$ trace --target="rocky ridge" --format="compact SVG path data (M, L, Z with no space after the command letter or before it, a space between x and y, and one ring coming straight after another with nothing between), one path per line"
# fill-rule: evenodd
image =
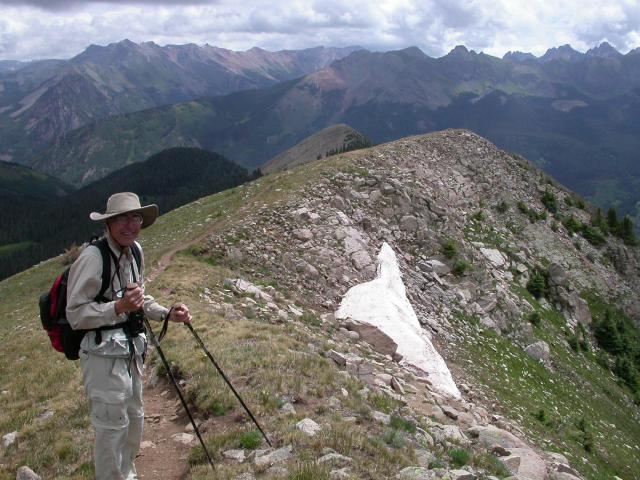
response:
M432 422L424 434L434 440L487 448L511 473L523 478L579 478L565 456L538 448L517 424L490 410L496 405L482 404L486 391L480 386L460 385L466 396L461 402L451 402L430 389L424 372L407 372L386 339L349 321L337 321L333 315L347 289L372 279L376 270L375 258L382 242L390 243L398 255L408 295L425 330L443 347L457 342L462 334L458 320L461 316L479 319L477 329L496 331L552 371L555 365L546 342L537 338L531 324L524 320L533 309L529 300L518 293L536 269L546 269L550 275L548 298L540 300L543 308L560 312L569 330L590 325L591 313L580 293L592 289L623 306L631 315L638 319L638 253L611 238L605 247L597 248L580 238L563 231L551 216L532 222L514 207L522 202L541 217L545 209L540 199L546 191L561 199L574 196L520 158L501 151L469 131L449 131L401 140L369 150L345 155L350 165L338 172L326 172L322 180L293 193L274 205L260 205L258 199L241 223L209 238L198 254L214 257L253 278L269 278L279 287L266 297L260 289L240 279L227 285L267 302L264 312L274 323L299 319L306 310L317 312L325 325L335 325L334 348L326 355L353 376L405 403L410 409L430 415ZM399 478L473 478L478 472L428 471L428 463L398 472ZM568 206L570 214L588 223L589 212ZM279 307L284 298L280 292L290 292L297 306ZM503 202L512 205L509 212L497 213L495 207ZM447 257L445 245L455 249L455 261ZM443 348L448 361L456 362L451 349ZM387 422L385 415L377 415L378 421ZM280 294L279 303L270 295ZM251 185L245 196L251 198Z

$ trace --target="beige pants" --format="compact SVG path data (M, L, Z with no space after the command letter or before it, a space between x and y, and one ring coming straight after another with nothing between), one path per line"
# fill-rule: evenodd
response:
M142 380L139 368L142 364L140 357L131 362L130 374L127 368L128 358L103 356L81 353L81 359L84 386L90 402L90 418L95 431L95 480L133 480L138 478L135 469L134 460L139 450L143 430L144 416L142 397Z

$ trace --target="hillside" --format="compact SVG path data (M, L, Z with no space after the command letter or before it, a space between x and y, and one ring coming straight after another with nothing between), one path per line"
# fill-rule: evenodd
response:
M8 62L0 63L0 159L25 164L36 154L55 142L66 132L110 116L191 100L204 96L221 95L240 90L260 88L305 75L349 54L359 47L332 48L318 47L301 50L286 50L274 52L253 48L245 52L236 52L208 45L200 46L193 44L160 46L152 42L135 43L127 40L103 46L92 45L71 60L46 60L24 63ZM150 151L147 156L158 151Z
M143 447L141 463L158 451L182 454L188 479L328 478L504 478L514 473L531 479L634 478L640 477L640 410L633 400L635 385L618 367L634 334L630 322L639 320L639 252L610 235L593 246L594 233L575 224L589 225L591 209L522 158L504 152L469 131L444 131L343 154L279 173L200 200L163 215L142 237L149 265L156 265L147 290L162 302L185 301L192 307L195 327L276 445L269 450L185 329L172 326L163 347L182 382L218 466L210 472L199 447L187 436L187 448L169 439ZM19 465L28 465L45 477L91 478L90 436L77 368L51 350L37 322L35 299L62 267L57 258L0 283L0 348L4 359L0 371L6 408L0 413L0 434L16 432L17 440L4 449L2 474L11 479ZM408 366L385 341L348 319L336 319L342 297L353 287L376 277L376 258L384 241L395 252L408 298L424 330L445 359L463 396L457 401L440 394L430 375ZM608 354L601 347L609 320L614 319L613 331L626 339L616 353ZM162 397L170 394L154 354L147 373ZM170 412L148 420L150 428L163 423L184 429L185 419ZM21 342L5 341L20 334Z
M312 135L293 147L267 161L260 169L265 173L271 173L288 169L320 159L334 154L370 146L370 142L361 134L345 124L338 124L326 128L317 133Z
M0 162L0 198L7 198L14 197L17 202L20 198L33 199L47 199L64 196L75 189L71 186L66 184L57 178L42 173L21 165L11 162Z
M255 178L245 169L215 153L195 148L176 147L162 151L139 163L125 167L110 174L99 181L63 196L43 195L37 198L22 196L4 197L0 189L0 199L5 204L0 213L0 222L4 225L0 239L0 278L4 278L87 240L94 235L101 233L103 226L89 220L88 211L102 211L105 199L113 193L120 191L136 191L144 202L160 204L165 209L173 209L200 197L233 187ZM33 172L35 176L42 177L46 175ZM28 171L26 167L19 167L20 171ZM16 178L14 185L21 185ZM57 180L53 185L62 185Z
M640 109L640 55L601 56L598 52L573 55L553 54L536 59L508 56L504 60L457 47L444 57L433 59L416 48L381 53L358 51L306 77L265 89L194 101L117 117L69 132L58 144L29 162L33 166L68 181L88 182L124 164L142 160L156 150L176 145L192 145L217 151L253 169L327 126L345 122L375 143L447 128L469 128L507 150L523 155L558 180L606 210L611 206L638 219L640 164L635 153L640 149L637 113Z

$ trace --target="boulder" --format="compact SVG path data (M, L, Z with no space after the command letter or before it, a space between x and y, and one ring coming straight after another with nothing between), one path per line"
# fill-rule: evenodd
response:
M360 339L370 344L375 351L384 355L393 355L396 351L398 347L397 343L379 329L377 327L363 323L353 321L346 324L348 329L356 332L360 335Z
M285 461L292 457L292 445L288 445L276 450L266 450L256 451L254 459L254 464L259 467L262 467Z
M516 436L507 431L488 424L487 426L475 426L466 430L467 435L468 434L479 443L488 448L498 445L507 449L518 448L527 448L527 444Z
M399 480L431 480L437 478L435 472L424 467L406 467L399 472L396 477Z
M556 263L551 263L548 268L549 278L549 285L552 287L562 286L566 286L567 282L567 275L563 267Z
M500 268L506 265L506 260L501 252L495 249L484 248L480 248L480 250L483 255L495 268Z
M223 453L224 458L231 460L233 460L239 463L243 463L245 460L245 454L244 450L228 450L224 452Z
M361 250L354 253L351 258L353 266L358 270L362 270L373 262L369 254L366 250Z
M313 436L317 434L322 428L316 422L309 418L305 418L296 424L296 428L304 433L309 436Z
M297 229L292 232L295 238L304 242L308 241L312 239L313 239L313 233L308 229Z
M532 480L545 480L547 473L546 465L544 461L539 455L529 448L511 448L509 456L498 458L512 474Z
M41 480L41 477L38 475L32 470L27 466L21 466L17 471L16 476L16 480Z
M541 362L547 367L550 363L550 349L548 344L544 341L541 340L529 345L525 348L525 352L530 356L535 359Z

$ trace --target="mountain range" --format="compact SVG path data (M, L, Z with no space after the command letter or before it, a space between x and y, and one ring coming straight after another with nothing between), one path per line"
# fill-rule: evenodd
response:
M256 48L241 53L211 46L197 46L193 44L160 46L152 42L136 43L124 40L104 46L91 45L83 52L68 60L46 60L30 62L0 62L0 159L27 163L32 156L57 140L66 132L106 117L196 98L223 94L238 90L259 88L301 76L319 69L359 48L357 47L333 48L318 47L302 50L271 52Z
M252 169L323 128L338 123L346 123L376 143L422 132L454 127L470 128L508 150L521 153L553 176L605 209L615 204L620 211L639 218L640 165L636 160L640 145L640 56L635 49L623 56L606 43L583 54L565 46L549 50L543 57L510 52L502 59L458 47L442 58L431 58L416 48L381 53L358 50L311 74L268 87L189 101L111 117L69 132L42 154L29 158L28 164L72 182L89 182L125 164L142 160L156 150L176 145L192 145L220 152Z

